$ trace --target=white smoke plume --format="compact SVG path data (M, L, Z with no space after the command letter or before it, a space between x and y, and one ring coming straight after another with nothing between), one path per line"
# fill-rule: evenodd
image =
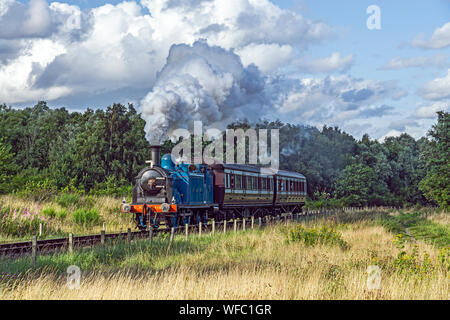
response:
M264 105L264 79L255 65L244 67L239 56L231 50L229 51L217 46L210 46L204 41L197 41L191 46L185 44L173 45L170 50L165 66L158 74L156 82L152 90L142 100L140 104L141 117L146 121L146 136L151 144L161 144L177 128L190 128L196 120L202 121L205 126L223 128L228 122L241 118L254 118Z

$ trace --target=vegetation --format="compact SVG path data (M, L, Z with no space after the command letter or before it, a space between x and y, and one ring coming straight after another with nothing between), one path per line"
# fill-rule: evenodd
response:
M123 231L131 226L131 216L121 213L119 206L120 200L116 198L105 196L90 196L82 195L64 194L56 197L56 200L48 200L36 202L32 199L27 200L14 195L8 195L0 196L0 241L7 241L24 239L29 240L31 236L39 234L39 225L42 224L43 238L66 236L68 233L85 234L99 233L102 228L104 223L108 232L116 232Z
M150 157L150 153L144 131L145 123L132 105L113 104L104 110L100 109L81 112L69 112L64 108L50 109L44 101L31 108L15 109L0 104L0 194L14 193L21 198L42 202L54 200L60 205L66 208L77 205L77 197L84 195L113 196L129 196L134 178ZM397 206L410 205L437 205L448 209L449 202L450 168L449 124L450 116L448 112L439 112L437 124L429 131L429 137L416 140L407 134L388 138L383 142L376 141L365 135L359 141L339 129L325 126L320 130L311 126L284 124L280 121L253 123L253 128L280 129L280 169L302 172L308 179L309 206L314 207L323 207L379 205ZM250 124L245 121L231 124L229 128L249 128ZM162 153L170 152L174 144L167 140L162 147ZM58 192L63 194L55 199Z
M373 211L343 214L342 220L322 220L271 226L261 230L256 229L224 234L219 232L212 236L205 234L200 237L192 234L187 242L182 235L176 235L172 245L168 251L168 235L157 235L151 244L146 240L136 240L129 245L123 241L107 243L104 249L100 246L68 253L38 256L36 268L32 269L30 256L14 260L0 260L0 299L125 299L131 297L135 299L448 299L448 278L450 270L449 248L439 248L420 241L415 242L406 237L396 236L378 223L376 219L397 214L384 212L377 214L375 220ZM81 288L71 290L65 285L67 277L66 269L71 265L78 265L81 270ZM367 285L368 277L368 266L378 266L381 271L381 281L379 289L370 290ZM438 214L429 215L427 219L436 223L447 218ZM323 234L310 238L319 240L305 241L305 234ZM348 245L344 248L339 245L341 241Z

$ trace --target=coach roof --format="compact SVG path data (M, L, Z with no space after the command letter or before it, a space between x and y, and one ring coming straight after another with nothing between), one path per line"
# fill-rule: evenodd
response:
M299 173L283 170L278 170L270 168L258 167L253 165L239 164L230 164L225 163L221 164L216 164L212 165L213 169L224 169L244 171L249 172L256 173L260 173L266 175L265 170L270 171L274 174L278 175L279 176L291 178L306 179L305 176Z

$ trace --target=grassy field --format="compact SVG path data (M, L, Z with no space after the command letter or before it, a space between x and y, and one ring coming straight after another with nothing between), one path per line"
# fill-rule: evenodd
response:
M124 231L128 228L133 226L130 215L126 215L120 212L120 208L121 200L113 197L103 196L85 196L67 193L59 195L50 201L36 202L18 197L13 195L6 195L0 196L0 241L10 241L22 239L30 239L32 235L38 234L39 230L39 224L43 223L43 234L41 238L48 238L66 236L70 233L83 234L99 233L102 229L104 224L108 232Z
M29 257L13 260L0 260L0 299L7 299L445 299L449 298L450 245L448 213L425 214L421 212L383 213L361 212L346 214L332 220L322 220L271 226L267 228L202 236L192 235L187 243L182 235L176 237L169 251L167 235L158 236L151 245L145 240L136 241L130 245L120 242L107 245L105 250L99 247L77 251L73 254L63 253L38 257L36 269L32 269ZM81 270L81 288L71 290L66 286L67 277L66 268L71 265L78 265ZM367 283L369 277L368 267L373 265L380 267L381 279L379 289L369 290Z

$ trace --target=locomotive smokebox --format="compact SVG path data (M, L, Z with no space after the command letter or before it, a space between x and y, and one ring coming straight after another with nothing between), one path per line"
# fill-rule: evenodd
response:
M152 145L154 146L150 146L151 155L151 159L153 163L153 165L160 166L160 152L161 146L157 145Z

